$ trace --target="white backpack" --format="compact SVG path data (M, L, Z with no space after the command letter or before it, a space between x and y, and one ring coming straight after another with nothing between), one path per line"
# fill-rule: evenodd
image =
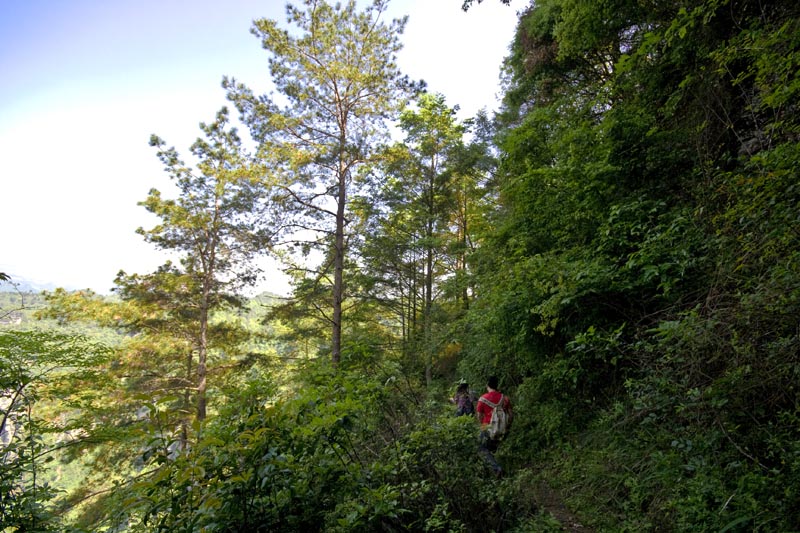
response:
M500 399L496 405L484 397L480 397L479 401L482 402L492 408L492 415L487 430L489 437L493 440L497 440L503 437L507 432L509 424L509 416L503 405L505 397L501 395Z

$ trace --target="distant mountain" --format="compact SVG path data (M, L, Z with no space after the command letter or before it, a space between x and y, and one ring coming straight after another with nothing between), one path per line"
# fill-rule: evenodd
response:
M12 281L4 281L0 280L0 292L15 292L32 293L37 294L43 291L52 291L59 287L70 291L81 290L77 287L61 285L49 281L33 280L10 273L6 272ZM245 294L248 299L255 302L267 305L273 305L287 297L267 290L259 292L256 294Z
M38 293L45 290L52 291L60 286L52 282L42 282L42 281L26 279L25 277L16 275L10 272L4 272L10 277L10 281L0 281L0 292L21 292Z

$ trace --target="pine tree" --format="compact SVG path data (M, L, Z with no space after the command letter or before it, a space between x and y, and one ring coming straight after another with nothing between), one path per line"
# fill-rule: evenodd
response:
M341 358L342 312L346 291L344 272L349 241L349 199L357 182L359 170L373 161L376 144L386 136L385 121L399 109L410 86L397 67L395 57L401 46L399 39L405 25L405 19L384 23L381 18L388 4L388 0L375 0L363 12L357 10L355 1L332 5L324 1L306 0L300 6L287 5L287 20L300 31L282 30L275 20L257 19L252 30L270 53L270 73L279 95L257 96L244 84L226 78L223 83L260 145L259 154L266 162L272 182L282 190L280 198L292 219L283 228L289 247L308 254L316 250L324 259L316 274L320 283L330 285L332 302L330 312L320 308L331 327L331 358L335 365Z

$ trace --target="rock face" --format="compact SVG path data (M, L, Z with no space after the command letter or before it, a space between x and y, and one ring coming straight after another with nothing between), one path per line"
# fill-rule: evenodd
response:
M0 391L0 455L11 442L15 434L23 428L22 423L17 420L11 408L13 390Z

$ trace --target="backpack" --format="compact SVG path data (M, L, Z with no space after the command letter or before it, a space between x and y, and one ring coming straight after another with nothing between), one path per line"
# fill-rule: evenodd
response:
M489 436L493 440L497 440L503 437L507 432L509 425L509 416L503 405L505 398L502 394L499 401L496 405L484 397L480 397L479 401L482 402L492 408L492 412L490 422L486 430Z

